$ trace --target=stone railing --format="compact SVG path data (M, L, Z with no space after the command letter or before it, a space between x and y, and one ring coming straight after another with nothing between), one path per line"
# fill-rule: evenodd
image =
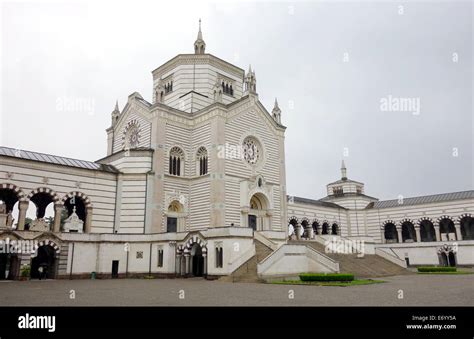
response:
M339 263L319 252L307 245L295 245L285 244L280 247L274 252L257 265L257 272L260 277L264 278L268 277L287 276L292 276L307 272L339 272Z
M407 267L406 261L400 258L394 254L389 253L384 249L380 248L376 248L375 250L375 254L395 264L404 268L408 268Z

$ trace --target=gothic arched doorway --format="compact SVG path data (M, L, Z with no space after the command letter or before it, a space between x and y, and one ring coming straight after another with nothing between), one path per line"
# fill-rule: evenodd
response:
M56 266L57 262L55 249L49 245L43 245L38 248L36 252L36 256L31 260L31 271L30 275L31 279L40 279L40 274L41 278L54 279L56 275Z
M261 231L266 229L270 229L270 219L268 213L269 204L267 199L264 194L260 193L256 193L251 197L250 202L250 210L248 216L248 227L252 228L255 231Z
M450 266L454 267L457 265L457 261L456 254L454 248L448 245L444 245L444 246L439 249L438 248L439 261L441 266Z
M191 251L191 259L192 271L192 275L196 277L202 277L204 273L204 258L202 254L202 247L197 243L195 243L192 248Z

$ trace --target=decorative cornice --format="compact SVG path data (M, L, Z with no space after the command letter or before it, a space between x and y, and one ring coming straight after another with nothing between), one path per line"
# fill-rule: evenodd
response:
M196 64L197 62L201 64L208 64L214 66L231 74L239 79L243 79L245 72L244 70L217 57L211 54L179 54L154 70L152 72L153 78L155 79L162 76L166 74L180 65L192 64Z

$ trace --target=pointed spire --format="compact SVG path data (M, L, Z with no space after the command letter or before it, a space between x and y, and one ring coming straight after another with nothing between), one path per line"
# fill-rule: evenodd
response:
M114 112L119 112L120 111L119 108L118 104L118 100L116 100L116 104L114 110Z
M341 179L343 180L347 180L347 171L344 160L342 160L341 167Z
M277 98L275 98L274 106L274 110L276 109L280 110L279 109Z
M204 54L206 45L203 39L201 28L201 19L199 19L199 29L198 33L197 38L194 44L195 54Z
M199 29L198 33L197 40L203 40L201 28L201 19L199 19Z

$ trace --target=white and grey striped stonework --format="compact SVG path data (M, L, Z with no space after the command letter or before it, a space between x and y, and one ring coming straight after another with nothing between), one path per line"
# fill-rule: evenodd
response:
M189 113L194 113L206 107L215 102L213 90L216 84L223 81L228 84L232 84L233 91L233 95L222 94L222 103L228 104L242 97L244 71L239 68L209 54L200 55L190 54L182 54L173 59L161 66L153 72L153 100L157 103L157 88L161 82L173 81L173 89L170 93L165 93L162 103L170 107Z

